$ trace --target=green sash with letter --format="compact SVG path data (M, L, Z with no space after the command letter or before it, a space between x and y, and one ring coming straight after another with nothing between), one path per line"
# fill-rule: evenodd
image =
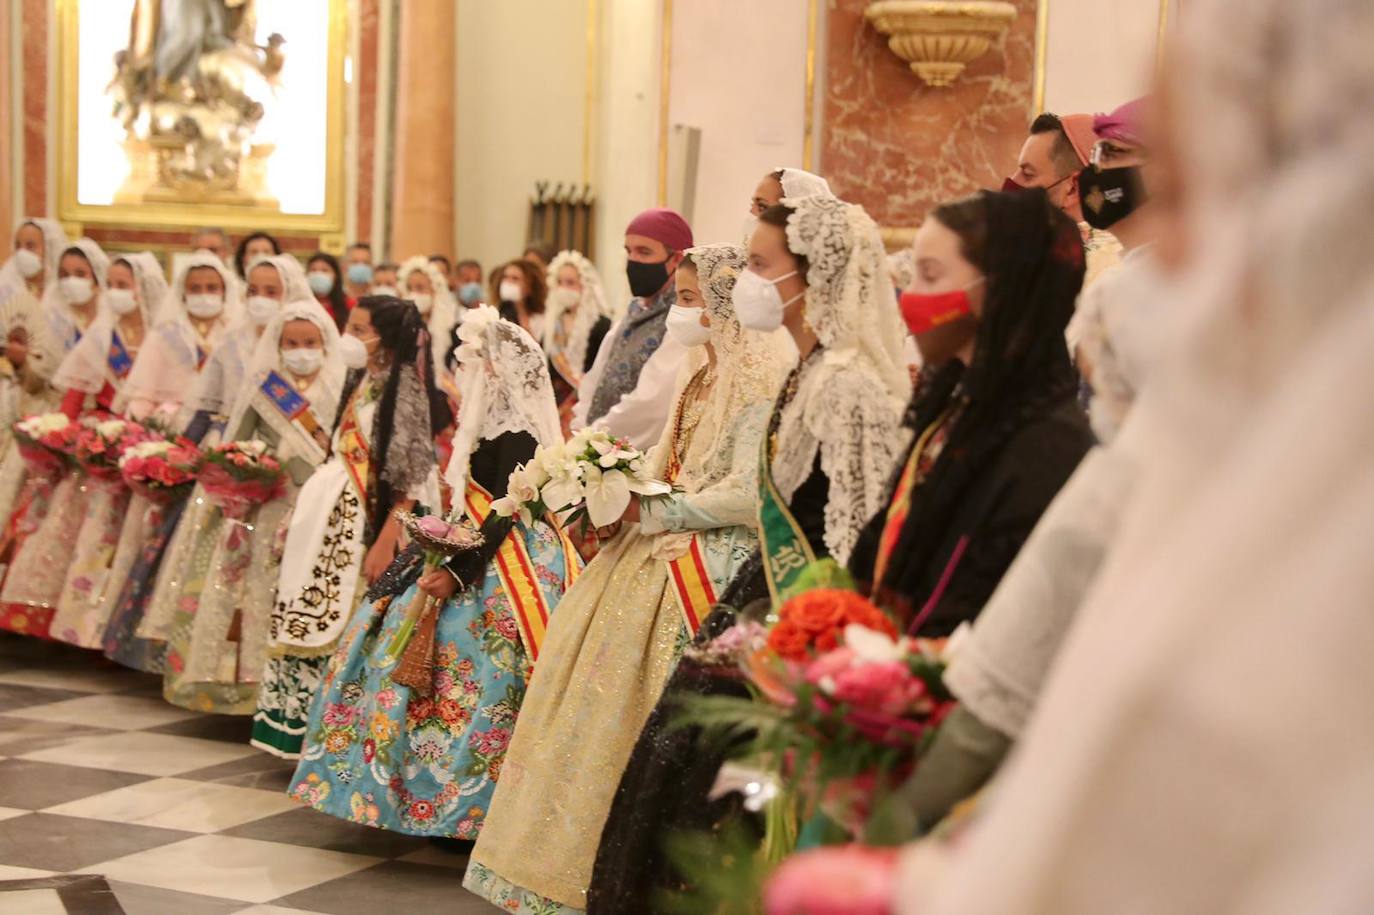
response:
M760 487L759 532L761 551L769 593L776 605L793 596L793 590L800 590L802 574L815 560L814 552L773 481L771 473L774 434L771 430L765 435L761 450L759 476Z

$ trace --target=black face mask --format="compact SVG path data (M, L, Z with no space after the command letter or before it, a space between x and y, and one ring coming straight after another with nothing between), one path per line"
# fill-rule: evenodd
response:
M1099 170L1094 167L1085 168L1079 175L1079 194L1084 220L1093 228L1105 230L1132 213L1144 200L1139 167L1134 166Z
M665 286L669 278L666 261L650 263L627 261L626 272L632 294L639 298L649 298Z

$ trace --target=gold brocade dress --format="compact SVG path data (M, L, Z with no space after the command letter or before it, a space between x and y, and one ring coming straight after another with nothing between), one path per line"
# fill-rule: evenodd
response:
M690 399L700 375L687 388L675 409L669 443L684 468L676 481L688 494L685 501L704 496L689 513L692 520L672 531L646 534L642 525L629 525L606 545L563 598L551 622L511 743L504 769L463 885L505 910L522 915L548 915L584 909L598 843L619 780L646 719L655 706L690 636L676 592L670 585L668 561L680 557L693 533L699 536L710 577L718 594L757 544L753 525L757 454L769 403L760 402L723 423L727 428L706 430Z

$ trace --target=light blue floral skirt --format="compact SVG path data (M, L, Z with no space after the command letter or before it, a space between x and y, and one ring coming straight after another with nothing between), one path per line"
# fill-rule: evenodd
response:
M412 697L410 688L391 682L392 664L383 662L383 654L417 589L413 583L401 596L361 604L329 662L310 712L305 745L290 794L308 806L346 820L417 835L475 839L481 829L523 698L529 667L517 621L493 562L489 565L482 583L458 593L441 607L435 639L434 689L431 698ZM546 603L551 610L564 592L567 560L561 541L541 522L531 527L517 524L511 535L523 537Z

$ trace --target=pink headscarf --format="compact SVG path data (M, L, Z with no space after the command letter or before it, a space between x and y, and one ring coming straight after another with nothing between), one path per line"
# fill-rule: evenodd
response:
M626 235L641 235L658 241L672 251L682 251L693 246L693 237L691 228L683 217L675 211L665 208L653 208L645 211L636 216L626 228Z
M1121 105L1109 114L1097 114L1093 120L1093 130L1100 139L1116 140L1133 145L1140 145L1143 141L1143 123L1148 97L1141 97Z

